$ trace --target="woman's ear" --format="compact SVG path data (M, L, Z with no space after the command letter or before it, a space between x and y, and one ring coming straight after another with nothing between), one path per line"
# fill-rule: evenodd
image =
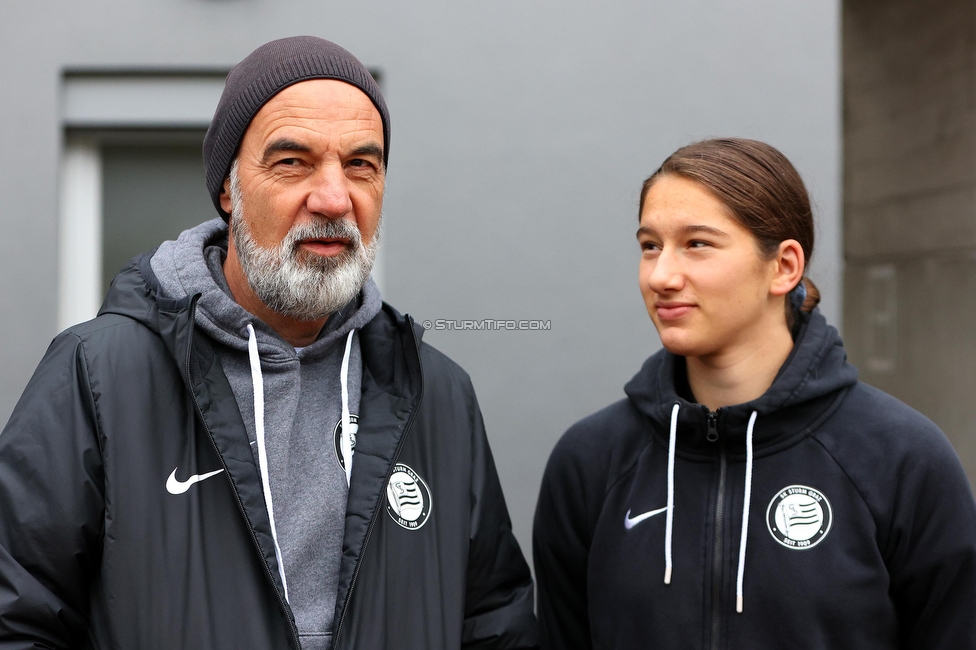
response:
M776 255L772 261L774 274L771 280L770 293L777 296L788 294L802 279L805 269L805 256L801 245L795 239L788 239L780 243Z

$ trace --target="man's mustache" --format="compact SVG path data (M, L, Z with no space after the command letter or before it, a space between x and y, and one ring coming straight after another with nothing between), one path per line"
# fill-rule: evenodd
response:
M287 250L293 252L301 241L311 239L328 239L339 238L349 240L350 250L357 250L361 245L361 235L357 226L344 219L330 219L326 220L318 220L293 226L289 231L283 243Z

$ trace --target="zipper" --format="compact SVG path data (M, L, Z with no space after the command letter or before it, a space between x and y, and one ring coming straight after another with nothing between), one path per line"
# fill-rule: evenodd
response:
M296 649L301 648L297 627L291 617L287 615L289 607L276 585L270 568L264 558L263 552L251 525L242 501L225 462L202 411L194 391L188 386L193 404L207 433L216 454L224 470L240 511L245 520L248 524L247 528L252 540L252 542L262 559L261 565L265 568L265 574L273 588L283 612L285 612L291 635L292 646ZM185 365L187 381L192 382L190 374L193 340L195 329L195 316L196 304L198 296L195 296L190 305L188 338Z
M715 442L719 440L719 436L717 427L718 411L714 412L708 411L707 416L707 424L708 428L706 436L707 441L711 442Z
M724 522L724 506L727 477L727 456L725 440L720 440L717 424L718 412L708 412L708 430L707 439L711 442L719 442L719 478L716 499L715 518L711 573L712 590L711 639L710 647L714 650L719 650L721 622L721 598Z
M364 539L359 560L356 565L336 628L332 646L333 650L339 648L340 636L354 589L362 566L362 562L377 519L382 509L382 494L371 517ZM416 414L417 408L414 408L411 412L395 451L385 479L384 484L388 484ZM410 335L416 351L418 363L420 359L420 352L419 343L416 338L413 319L408 315L406 318ZM418 408L423 397L424 376L422 363L420 366L420 395L417 402Z

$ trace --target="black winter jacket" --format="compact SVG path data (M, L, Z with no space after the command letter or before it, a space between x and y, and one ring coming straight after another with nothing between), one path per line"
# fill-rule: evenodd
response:
M876 389L858 382L837 334L817 311L802 320L793 351L769 390L757 400L712 412L689 400L683 358L662 351L652 356L625 389L628 397L574 425L557 445L546 468L534 528L534 548L543 648L770 649L891 650L897 648L956 650L976 648L976 504L956 454L937 427L914 410ZM736 613L736 595L745 494L745 437L754 412L754 460L743 570L743 612ZM669 440L675 404L677 408L671 583L665 585Z
M0 437L0 648L261 649L299 647L293 616L284 599L259 475L236 402L209 338L194 331L194 300L160 300L147 255L118 275L97 319L68 329L54 340ZM472 387L464 371L420 340L421 329L386 305L360 333L364 370L355 462L349 491L334 629L336 649L519 648L537 644L530 573L513 535ZM178 480L220 471L174 495L164 486L176 467ZM408 490L421 511L402 518L396 490Z

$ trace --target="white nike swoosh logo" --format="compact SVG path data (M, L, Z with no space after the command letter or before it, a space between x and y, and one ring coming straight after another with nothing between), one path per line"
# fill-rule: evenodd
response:
M166 486L167 491L172 494L177 495L185 493L194 484L216 475L224 471L224 469L220 469L210 472L204 474L192 475L185 481L180 481L176 479L177 466L167 479Z
M633 518L630 517L630 510L627 511L624 523L625 528L629 530L646 519L666 511L667 507L665 507L640 514Z

